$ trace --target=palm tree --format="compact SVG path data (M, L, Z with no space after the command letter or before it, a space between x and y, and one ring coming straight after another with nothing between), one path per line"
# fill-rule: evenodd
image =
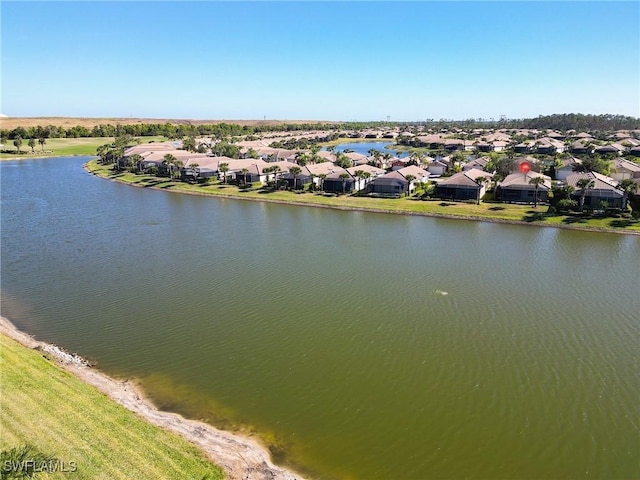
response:
M229 164L227 163L220 163L219 168L218 166L219 171L223 174L225 185L227 182L227 175L226 175L229 170Z
M362 170L357 170L354 172L354 176L359 180L362 180L364 177L364 171ZM358 186L359 184L361 182L358 182Z
M173 165L176 160L176 157L171 154L165 154L163 158L166 165L170 180L172 177L172 169Z
M421 166L424 162L425 158L424 154L423 154L419 152L412 152L410 156L410 162L412 162L417 166Z
M618 184L617 188L623 190L624 194L624 199L623 203L625 207L629 196L635 194L638 190L638 184L631 179L624 179Z
M307 153L303 152L298 152L296 155L296 161L299 166L302 167L306 166L307 163L311 161L311 159Z
M587 190L593 188L595 184L593 179L586 177L588 178L582 178L577 181L576 185L581 191L579 206L580 211L582 212L584 207L585 198L586 196Z
M30 138L28 141L28 145L31 149L32 147L32 153L36 152L35 151L36 140L34 138Z
M363 177L365 181L365 187L367 186L369 182L369 178L371 177L371 172L366 171L364 172L363 173Z
M241 171L243 178L243 185L247 184L246 183L246 176L249 171L248 168L242 168Z
M301 168L296 166L297 167L292 167L289 169L289 173L293 176L293 190L297 189L297 177L301 172Z
M417 178L413 175L409 174L410 175L406 175L405 177L408 182L407 191L407 196L410 194L411 190L411 182Z
M322 173L317 176L319 177L321 181L320 182L319 188L322 192L324 184L324 182L325 178L326 180L327 174Z
M537 176L539 177L534 177L530 179L529 184L534 185L535 189L534 200L534 208L537 208L538 196L539 186L544 183L544 178L541 176Z
M489 178L484 176L479 177L474 181L478 184L480 188L478 190L477 204L479 205L481 200L481 193L483 185L489 182Z
M141 163L144 159L141 155L137 154L133 154L129 159L131 163L134 170L139 171L140 169Z
M2 467L0 478L5 479L13 478L18 479L39 478L39 473L53 471L53 467L59 462L56 457L42 453L34 447L30 445L24 445L8 450L4 450L0 452L0 464ZM7 466L13 468L7 470Z
M280 172L280 167L277 165L275 165L271 167L271 171L273 172L273 189L276 190L278 189L278 172Z
M197 184L197 180L200 173L199 164L197 163L193 163L189 165L189 166L193 173L194 179L194 180Z
M105 162L106 164L106 155L109 148L109 147L110 146L105 144L98 147L97 146L96 152L100 159L100 163L104 164Z
M373 161L377 167L381 164L381 152L375 149L371 149L368 151L369 155L369 156L373 157Z
M38 141L42 148L43 153L44 151L44 146L46 142L46 137L42 136L40 137L39 137Z
M350 174L347 173L343 173L339 175L339 177L342 181L342 193L345 194L346 192L346 187L347 179L350 178Z
M493 188L493 200L496 201L497 199L497 195L499 184L504 178L503 174L498 173L494 173L492 180Z
M176 166L175 176L176 178L180 177L180 171L183 166L184 166L183 162L179 160L176 160L174 163L175 168Z

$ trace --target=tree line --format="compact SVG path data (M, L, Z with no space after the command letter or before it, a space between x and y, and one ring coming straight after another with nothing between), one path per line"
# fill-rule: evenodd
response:
M571 113L569 114L557 114L521 119L510 119L503 117L497 120L492 119L472 118L464 120L430 119L414 122L349 122L293 124L244 126L232 123L204 124L200 125L163 123L143 123L128 125L101 124L90 128L80 125L67 128L51 125L25 128L19 126L12 130L0 130L3 144L18 137L22 139L98 137L115 137L126 135L138 137L153 136L163 136L170 139L181 139L187 137L207 136L216 138L225 138L237 136L249 136L265 132L313 130L335 131L342 130L360 130L368 128L384 128L399 127L405 131L418 126L434 129L453 128L467 129L472 128L541 129L593 131L640 130L640 118L620 115L604 114L600 115Z

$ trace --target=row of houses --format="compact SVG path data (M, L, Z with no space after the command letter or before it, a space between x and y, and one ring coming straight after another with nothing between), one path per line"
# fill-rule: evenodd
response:
M180 175L183 180L195 182L213 177L242 184L266 184L270 181L293 190L312 183L316 189L331 193L352 193L362 191L375 195L398 196L412 193L418 184L431 180L436 182L436 196L444 199L463 200L480 200L492 184L496 189L496 199L508 202L530 203L547 201L552 185L552 178L533 171L525 173L513 173L497 183L493 182L493 173L485 171L489 160L485 157L475 158L462 166L462 172L446 178L437 178L451 168L450 158L446 157L437 159L426 157L424 166L408 165L408 159L394 158L383 168L371 164L371 158L355 152L349 154L354 166L345 168L332 163L336 156L329 152L319 152L325 161L318 163L297 164L296 155L300 153L281 149L276 152L264 151L261 158L242 158L218 157L175 149L175 144L159 143L132 147L125 152L125 158L131 157L135 153L141 156L140 168L144 171L154 166L161 174L169 171L164 157L170 152L180 163ZM612 177L596 174L575 172L579 159L568 157L556 171L555 179L575 188L580 178L591 175L595 186L588 191L585 206L599 206L604 202L611 208L625 208L627 196L617 187L620 180L631 178L640 180L640 165L621 158L615 160ZM523 157L522 160L534 163L540 161L533 157ZM579 198L583 193L577 188L573 194ZM538 177L543 178L534 185L531 180Z
M623 190L618 187L619 182L607 176L594 172L576 172L566 178L565 185L573 188L569 198L576 200L582 200L584 206L588 208L626 208L628 198ZM530 171L526 173L517 172L509 175L495 185L495 200L511 203L541 203L548 202L552 186L552 181L550 177L534 171ZM479 202L486 192L493 178L493 174L477 169L471 169L454 175L438 183L436 187L436 197L461 201L468 200L475 200ZM590 188L581 188L580 182L583 178L592 181ZM535 182L538 177L541 181Z
M640 156L640 140L632 137L627 137L600 145L592 136L582 136L572 141L565 141L549 136L524 140L518 143L513 142L512 137L506 134L494 134L484 137L472 139L463 139L453 138L440 134L432 134L423 136L404 136L405 141L415 146L424 146L431 150L462 151L473 151L482 153L501 152L510 149L517 154L537 154L550 155L567 152L575 154L604 154Z

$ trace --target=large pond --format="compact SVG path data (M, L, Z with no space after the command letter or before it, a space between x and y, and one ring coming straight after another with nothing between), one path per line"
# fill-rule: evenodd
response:
M407 216L338 211L192 196L126 186L86 174L80 157L1 162L2 313L25 331L96 360L100 369L118 377L137 378L159 406L229 428L240 425L258 432L272 444L277 457L315 478L402 479L447 478L456 479L639 478L638 342L640 330L640 237Z
M379 141L367 141L363 142L359 142L339 144L335 146L335 152L343 152L347 150L363 154L363 155L370 156L369 151L376 150L383 154L387 153L399 158L403 158L410 155L410 153L406 151L396 150L392 147L396 145L392 142L386 141L383 142Z

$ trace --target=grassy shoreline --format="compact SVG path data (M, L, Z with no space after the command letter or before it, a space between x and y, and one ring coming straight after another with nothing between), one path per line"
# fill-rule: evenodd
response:
M52 473L51 478L65 478L68 473L79 479L107 478L120 479L138 478L142 480L149 479L197 478L213 480L227 478L268 478L275 480L303 480L300 475L273 464L268 449L254 437L222 431L206 423L187 419L177 414L158 410L129 379L123 381L114 379L89 366L85 360L53 345L38 341L15 327L7 318L0 316L0 352L2 360L2 374L0 378L0 427L0 450L7 450L25 445L54 458L68 471Z
M52 474L50 478L67 478L67 474L79 479L105 478L122 479L134 478L143 479L172 478L173 474L181 471L194 478L223 479L224 475L221 469L213 464L196 447L177 435L147 422L53 362L49 354L28 348L3 333L0 337L2 359L0 423L2 427L1 451L27 444L57 459L62 471Z
M426 201L411 197L397 199L364 197L344 195L339 196L307 192L275 191L266 193L260 189L241 189L235 186L215 182L209 185L195 185L174 181L149 175L139 175L127 172L115 172L108 166L98 164L97 160L91 160L84 165L86 171L97 176L143 188L150 188L197 195L205 195L226 198L335 209L435 217L439 218L562 228L594 232L602 232L640 235L640 220L627 220L604 217L584 218L580 216L562 215L546 215L547 206L541 206L536 209L527 205L483 203L479 205L465 203L445 202L437 200Z

